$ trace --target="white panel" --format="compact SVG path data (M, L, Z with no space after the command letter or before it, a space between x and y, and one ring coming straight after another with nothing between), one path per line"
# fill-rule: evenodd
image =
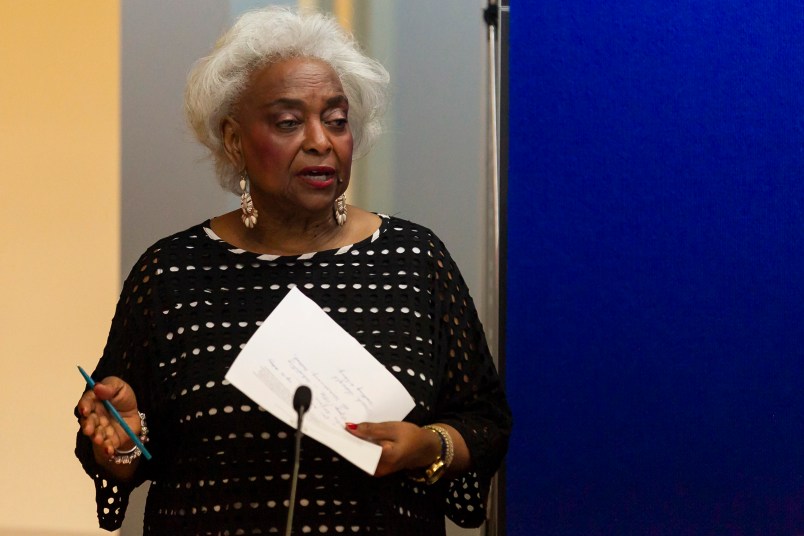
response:
M193 138L183 116L183 95L187 73L194 62L209 51L220 33L225 30L230 20L229 4L218 0L173 1L150 0L123 0L122 7L122 267L124 277L145 248L160 238L237 207L237 198L219 187L205 152Z

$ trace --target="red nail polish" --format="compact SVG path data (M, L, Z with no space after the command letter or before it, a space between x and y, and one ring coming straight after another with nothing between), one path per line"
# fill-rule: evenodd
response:
M358 427L358 425L353 423L346 423L347 428L348 428L351 430L356 430Z

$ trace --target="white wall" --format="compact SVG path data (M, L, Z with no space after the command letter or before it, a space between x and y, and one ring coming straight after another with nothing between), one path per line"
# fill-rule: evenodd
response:
M195 224L209 217L226 211L235 198L220 188L202 149L192 138L183 117L183 94L186 76L194 61L208 53L217 37L229 24L229 5L218 0L166 1L156 0L124 0L122 4L121 93L122 126L121 133L122 219L122 274L123 278L142 252L157 239Z
M390 0L375 0L358 4L367 7L370 19L365 44L370 54L384 63L391 73L393 97L388 118L388 133L365 164L360 162L359 187L367 208L394 214L430 227L444 240L455 258L481 308L485 253L485 168L485 140L486 126L485 103L485 26L481 11L487 2L478 0L406 0L402 2Z

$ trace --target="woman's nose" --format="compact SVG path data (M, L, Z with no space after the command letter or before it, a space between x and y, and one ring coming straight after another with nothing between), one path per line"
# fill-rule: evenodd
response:
M305 151L319 153L324 153L330 150L332 146L323 124L319 121L310 121L305 128L305 138L303 147Z

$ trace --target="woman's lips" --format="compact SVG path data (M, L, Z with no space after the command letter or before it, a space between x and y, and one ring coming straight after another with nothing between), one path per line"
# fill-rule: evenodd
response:
M315 188L321 189L326 188L333 184L337 178L337 174L334 168L327 166L311 166L303 168L303 169L296 175L307 184Z

